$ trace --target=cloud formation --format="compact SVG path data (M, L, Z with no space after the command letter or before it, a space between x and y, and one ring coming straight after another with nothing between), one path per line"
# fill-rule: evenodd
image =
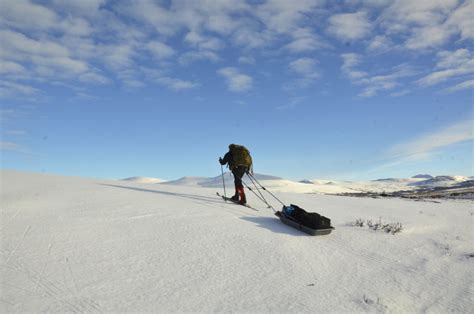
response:
M371 31L371 25L365 12L359 12L355 13L351 13L339 14L334 15L329 18L329 26L327 31L334 36L339 39L343 41L353 41L362 39L369 35Z
M409 141L395 145L388 152L391 157L403 162L410 161L427 159L433 154L442 149L458 143L474 140L474 129L473 131L474 120L468 119L459 122L438 131L428 134L422 135Z
M363 97L372 97L383 91L392 90L396 88L403 88L402 79L416 75L417 72L407 65L403 64L396 66L387 71L383 74L369 74L368 72L359 70L358 67L363 63L363 59L361 55L353 53L343 54L341 56L343 62L341 69L342 73L351 80L352 84L363 86L363 89L358 96ZM392 96L400 96L409 93L408 89L403 89L403 91L398 91L392 92Z
M393 89L401 85L401 81L411 77L406 68L416 68L401 57L404 53L434 55L438 60L432 73L418 78L417 84L421 89L440 83L451 83L450 92L462 91L470 86L465 76L472 74L471 49L474 36L474 1L453 0L413 1L406 0L384 1L351 1L339 6L316 0L289 1L285 0L238 1L229 0L213 1L202 0L138 1L78 0L62 1L2 0L0 4L0 72L3 81L1 96L8 97L18 95L33 94L48 84L96 86L115 84L126 89L154 84L177 92L202 87L185 76L183 69L190 68L197 74L205 67L213 67L212 72L227 77L231 91L247 90L258 80L257 69L242 75L222 69L251 64L256 68L262 62L280 59L271 65L277 71L290 67L291 72L299 75L304 85L334 70L324 68L332 63L323 63L320 56L336 58L342 54L346 55L341 71L353 83L362 86L361 96L370 97L386 91L401 95ZM406 64L403 72L392 65L375 73L363 61L351 66L349 57L356 52L360 55L361 51L366 51L375 63L385 64L386 59L399 59L398 64ZM147 76L142 69L144 64L150 69L169 73L159 80L143 81ZM450 57L442 54L453 54L452 58L459 57L464 63L443 65ZM321 61L316 66L310 59ZM305 62L308 68L300 66Z
M233 92L244 92L248 91L252 88L253 80L250 76L240 73L236 68L230 67L226 67L218 70L218 74L222 75L226 79L227 83L228 89Z
M437 54L438 61L436 65L437 70L425 76L417 81L420 86L425 87L435 85L453 78L471 77L474 72L474 60L472 57L472 53L467 49L459 49L455 51L442 51Z

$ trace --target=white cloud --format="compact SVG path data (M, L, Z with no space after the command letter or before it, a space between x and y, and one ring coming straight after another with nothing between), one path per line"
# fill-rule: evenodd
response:
M1 61L0 59L0 74L5 75L26 75L27 71L21 64L9 61Z
M174 91L181 91L186 90L193 89L199 86L197 83L189 81L173 78L168 77L164 76L165 77L160 77L156 79L156 82Z
M148 79L156 83L173 91L183 91L198 88L200 84L188 80L184 80L176 78L171 77L167 75L162 71L156 69L142 68L143 71Z
M447 148L452 145L463 142L470 141L474 139L473 129L474 121L469 119L457 123L441 130L428 134L422 135L409 141L395 145L388 152L391 157L401 161L408 161L428 159L433 154L440 150Z
M256 61L255 58L254 58L250 56L242 56L238 58L238 62L242 64L255 64Z
M6 30L0 30L0 39L2 43L2 48L0 51L0 57L16 60L20 60L31 59L31 56L44 56L53 58L58 57L68 57L69 51L64 47L52 41L46 40L35 40L17 32Z
M148 50L152 53L155 58L160 59L164 59L172 56L175 54L175 50L171 47L161 42L156 41L152 41L147 44L147 46Z
M320 78L321 75L317 69L317 67L318 61L314 59L310 58L299 58L299 59L292 61L289 65L290 69L296 73L300 75L306 80L314 80Z
M179 58L179 62L184 65L188 65L191 63L199 61L208 61L215 62L220 60L220 58L215 52L206 50L202 50L204 51L190 51L185 53L181 56Z
M445 24L448 26L456 27L460 33L461 39L465 40L474 38L474 1L467 0L464 4L459 7L451 14Z
M341 69L345 76L347 76L351 81L355 81L368 76L368 73L366 72L355 69L355 67L359 65L362 61L362 59L361 55L354 53L345 53L347 54L342 54L341 56L343 60L343 64L341 67Z
M32 96L36 95L40 93L40 90L31 86L19 83L6 81L0 81L0 97L7 98L7 97L28 96Z
M296 30L302 22L310 19L308 16L312 11L320 5L320 1L310 0L289 1L285 0L269 0L256 7L254 13L266 26L270 31L285 34L289 34Z
M137 52L134 46L134 41L129 43L120 43L107 45L98 47L98 51L102 54L102 58L105 63L114 70L118 71L119 70L131 68L134 63L133 59Z
M403 90L391 93L390 96L395 97L399 97L409 94L411 91L407 89L405 89Z
M364 88L358 96L363 97L371 97L376 96L379 92L393 89L402 86L400 79L412 76L418 74L410 66L403 64L395 67L391 69L391 72L381 75L371 75L367 72L358 70L356 67L362 63L362 58L359 54L352 53L342 54L343 63L341 67L341 70L344 75L350 79L353 84L360 85ZM408 93L407 88L402 91L397 91L392 93L393 96L400 96Z
M202 32L207 31L227 36L243 26L244 26L243 19L235 18L236 15L241 15L248 14L251 6L243 1L223 0L218 1L196 0L191 1L185 0L177 0L172 2L171 9L176 20L185 28L194 32Z
M433 72L417 81L418 85L425 87L435 85L453 78L466 76L474 73L474 60L470 51L466 49L459 49L455 51L442 51L437 54L438 60L436 68L440 70Z
M449 51L443 51L439 52L437 56L438 56L439 60L437 63L437 68L443 68L448 69L446 68L460 67L464 66L472 60L472 56L471 52L467 49L459 49L453 52Z
M394 45L392 41L387 37L382 35L377 35L372 39L367 47L368 50L374 52L385 52L391 49Z
M422 50L439 47L447 43L453 36L458 35L463 39L470 39L474 38L474 24L472 16L474 15L474 3L469 0L460 5L458 0L442 0L420 1L399 0L394 2L384 11L379 18L380 24L390 34L401 34L408 37L404 44L406 48L413 50Z
M329 18L329 25L327 29L328 33L343 41L353 41L362 39L368 36L371 32L372 26L367 17L367 12L362 12L350 13L338 14L334 15Z
M107 0L66 0L68 1L60 0L50 0L54 5L57 8L65 10L73 14L86 14L91 15L98 11L101 6L105 4Z
M92 34L94 30L92 26L90 25L88 21L82 18L68 17L64 18L59 24L58 22L58 28L59 28L64 32L65 36L87 36Z
M83 61L72 57L68 49L61 45L55 42L47 40L37 40L16 32L5 30L0 30L0 40L2 43L2 48L0 51L0 62L11 65L8 67L12 70L13 63L21 62L23 69L28 66L31 71L40 76L49 78L53 76L57 78L73 77L79 74L89 71L89 65ZM34 76L30 72L30 79L39 79ZM16 67L17 70L21 70L21 68ZM25 70L22 74L26 74Z
M86 83L90 83L107 84L111 83L111 80L104 76L97 73L92 72L89 72L82 74L79 76L79 80Z
M412 76L416 74L416 72L408 66L403 65L401 66L395 67L391 73L383 75L378 75L362 78L359 83L365 85L364 90L358 96L365 97L372 97L376 95L381 91L391 90L402 85L399 81L400 79ZM402 91L393 93L391 93L397 96L401 96ZM408 93L406 89L402 93L407 94Z
M448 13L457 6L458 2L457 0L437 0L423 1L395 0L391 6L384 10L380 18L382 26L392 33L406 32L415 27L433 26L438 25L444 21Z
M120 4L116 6L116 11L125 16L135 18L137 21L144 22L152 26L157 33L166 36L171 36L177 33L182 27L182 22L170 11L151 1L133 1L126 4Z
M50 29L56 26L59 18L55 12L43 6L31 2L27 0L2 0L0 3L0 25L6 25L21 29L38 30Z
M202 34L192 31L194 32L189 32L185 35L184 40L186 42L202 50L210 50L212 51L221 49L225 46L224 45L223 41L219 39L214 37L204 36Z
M463 90L470 89L474 89L474 79L471 79L455 85L450 87L443 90L443 92L447 93L451 93Z
M416 50L421 49L432 48L437 47L442 45L448 41L452 33L449 29L446 28L441 25L437 25L431 26L417 28L413 30L411 37L405 42L405 46L410 49Z
M252 88L253 80L250 76L240 73L236 68L230 67L224 67L216 72L221 75L226 79L228 88L230 91L237 92L244 92L249 90Z
M291 52L297 53L313 51L328 46L327 44L323 43L321 39L315 34L314 34L312 30L308 28L299 28L292 33L293 38L291 42L284 47L284 48L289 50Z
M232 36L232 39L235 45L249 49L260 49L268 47L275 38L275 34L266 30L259 30L250 26L246 26L237 30Z

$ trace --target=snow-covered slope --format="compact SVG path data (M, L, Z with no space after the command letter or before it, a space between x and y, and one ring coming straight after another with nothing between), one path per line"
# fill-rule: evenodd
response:
M1 215L0 219L1 251L0 311L4 313L21 312L270 312L290 313L393 312L469 313L472 309L472 259L474 255L472 236L472 201L417 202L399 199L354 198L314 194L274 193L286 203L293 203L331 218L336 229L329 236L311 237L283 224L253 196L249 194L249 201L258 211L223 201L215 196L216 188L162 184L144 184L127 181L113 181L1 171ZM352 226L352 222L360 218L402 223L404 230L395 235Z
M124 181L129 181L139 183L148 183L153 184L165 182L167 181L162 179L150 177L128 177L130 178L121 179Z

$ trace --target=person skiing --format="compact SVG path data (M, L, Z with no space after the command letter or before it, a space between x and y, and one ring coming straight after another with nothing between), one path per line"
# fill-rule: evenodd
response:
M224 156L224 158L219 157L219 161L221 165L228 164L229 169L231 170L234 177L235 193L231 198L231 200L238 203L243 205L246 204L246 196L244 191L244 187L242 181L244 174L253 172L252 165L252 159L250 153L246 147L241 145L235 144L229 144L229 150Z

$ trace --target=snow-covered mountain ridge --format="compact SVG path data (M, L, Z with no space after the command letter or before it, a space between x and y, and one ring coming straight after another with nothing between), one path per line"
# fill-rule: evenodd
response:
M294 181L274 176L261 174L255 174L255 178L264 186L278 192L311 193L336 194L349 193L390 193L400 191L406 191L429 188L462 186L466 187L473 186L471 178L462 176L432 176L427 174L414 176L410 178L387 178L368 181L340 181L317 179L310 180L306 179L299 181ZM223 184L222 175L212 177L184 177L173 181L160 182L160 184L187 186L193 186L223 188ZM227 171L224 175L224 181L227 188L233 189L233 176ZM253 188L253 183L246 175L243 180L249 187ZM142 180L140 182L146 182ZM151 181L150 183L156 183Z

